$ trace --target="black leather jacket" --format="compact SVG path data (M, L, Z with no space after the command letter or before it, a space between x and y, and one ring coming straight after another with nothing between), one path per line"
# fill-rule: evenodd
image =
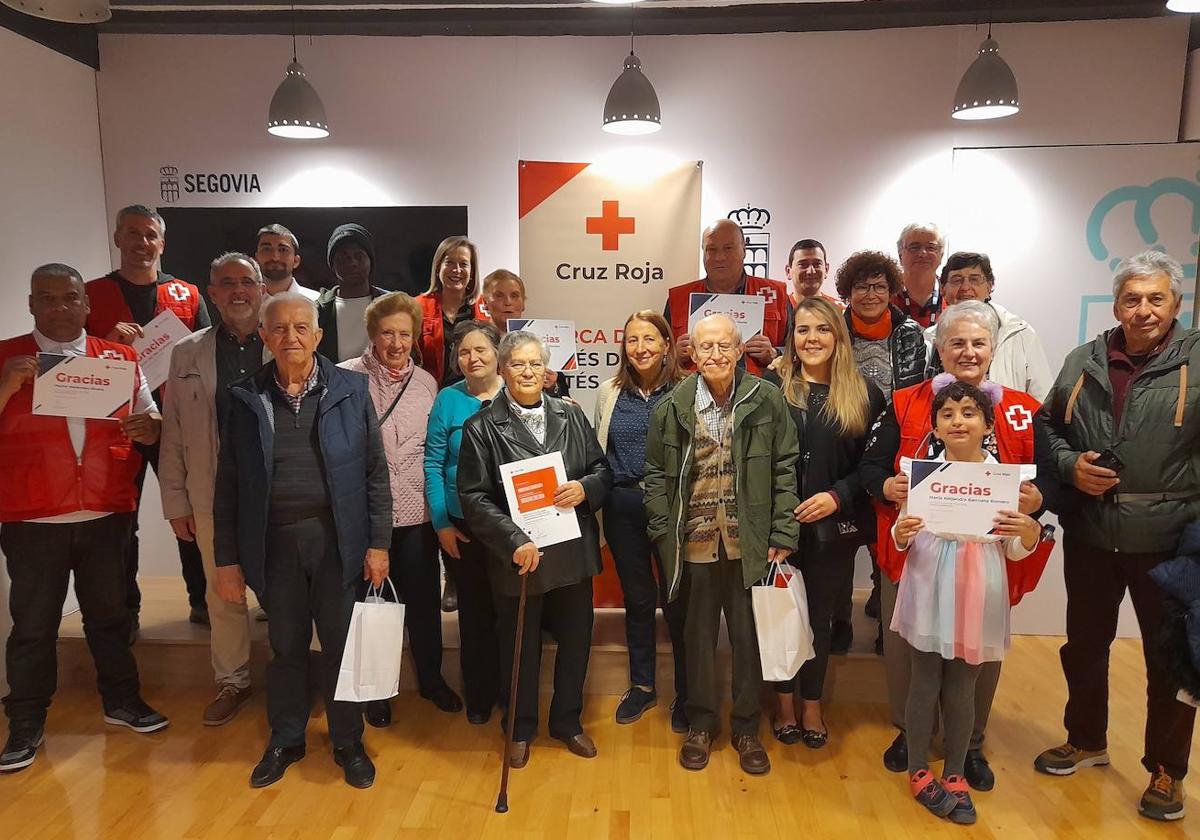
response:
M581 481L586 499L575 508L582 538L544 548L538 568L529 574L528 594L535 595L578 582L601 572L599 529L595 514L601 509L612 486L612 471L592 428L578 406L553 397L543 396L546 418L545 444L541 446L513 412L504 391L464 424L457 473L458 490L465 519L474 535L488 550L492 584L499 596L518 597L522 583L511 558L515 550L531 540L510 518L500 474L500 465L556 451L562 452L567 479Z

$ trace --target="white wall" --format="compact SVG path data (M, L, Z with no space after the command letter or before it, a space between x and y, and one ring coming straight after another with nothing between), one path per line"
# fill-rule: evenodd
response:
M51 261L72 264L87 277L109 272L102 163L94 70L4 29L0 29L0 256L0 335L5 337L30 331L31 321L27 308L28 280L33 267ZM11 626L8 609L8 579L6 569L0 571L0 639L6 639ZM0 656L0 693L7 693L3 662Z
M1178 136L1188 32L1185 18L997 26L995 34L1020 83L1022 112L995 124L965 124L948 118L954 89L984 35L973 26L860 32L640 38L636 48L662 102L664 129L649 138L615 138L599 130L602 102L629 46L626 39L544 38L386 38L328 37L300 43L300 58L326 105L334 134L325 141L301 143L270 137L264 127L268 102L290 56L290 40L281 37L101 36L100 96L109 212L132 201L159 203L159 166L174 165L184 172L251 172L259 174L263 192L246 196L183 195L178 206L465 204L484 270L517 266L516 173L517 160L704 160L703 216L710 220L746 204L770 210L772 276L782 277L788 247L797 237L814 236L826 242L835 265L852 250L868 247L890 250L901 225L918 217L947 221L956 197L952 160L954 147L1173 142ZM165 528L143 517L143 569L156 574L176 573L177 562ZM1023 312L1047 335L1060 328L1052 312ZM1061 603L1061 578L1045 580L1046 596ZM1038 277L1005 278L1006 288L1037 283ZM527 278L533 295L553 278Z

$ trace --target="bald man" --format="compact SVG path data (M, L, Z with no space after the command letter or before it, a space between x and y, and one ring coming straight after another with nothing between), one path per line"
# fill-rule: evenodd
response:
M719 727L720 699L716 674L716 644L723 612L732 648L732 740L744 772L761 775L770 771L770 761L758 737L761 714L758 691L762 680L750 587L765 576L771 563L784 561L798 547L799 527L792 511L798 506L796 472L799 451L796 432L781 391L737 366L745 350L736 325L725 315L713 315L698 321L690 338L699 371L684 380L654 408L649 427L644 478L648 534L657 549L668 584L668 601L683 598L689 732L678 757L683 768L703 770Z
M743 230L731 219L722 219L707 227L702 236L703 260L706 275L698 280L670 288L663 315L670 325L686 367L693 367L696 361L690 354L691 340L689 333L689 297L694 293L756 295L765 299L763 331L746 340L738 365L756 374L761 373L779 353L786 340L786 332L791 310L787 287L783 282L747 275L744 266L746 248Z

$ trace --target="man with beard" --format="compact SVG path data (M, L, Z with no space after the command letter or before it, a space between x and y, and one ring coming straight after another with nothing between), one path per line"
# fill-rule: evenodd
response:
M299 284L293 275L301 262L297 237L287 228L279 224L269 224L258 231L254 257L261 269L262 276L265 283L264 292L267 297L287 292L296 293L315 301L319 296L319 292Z

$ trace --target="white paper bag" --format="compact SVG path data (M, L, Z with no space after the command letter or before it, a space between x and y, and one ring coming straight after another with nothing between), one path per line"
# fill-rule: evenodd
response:
M759 648L763 680L775 682L787 680L796 675L803 663L814 657L813 637L808 614L806 594L801 573L792 567L776 563L771 566L763 584L751 587L754 619Z
M403 647L405 604L383 600L378 590L369 590L365 602L355 602L344 649L334 699L338 701L359 702L388 699L398 694ZM395 599L395 591L389 579L388 584Z

